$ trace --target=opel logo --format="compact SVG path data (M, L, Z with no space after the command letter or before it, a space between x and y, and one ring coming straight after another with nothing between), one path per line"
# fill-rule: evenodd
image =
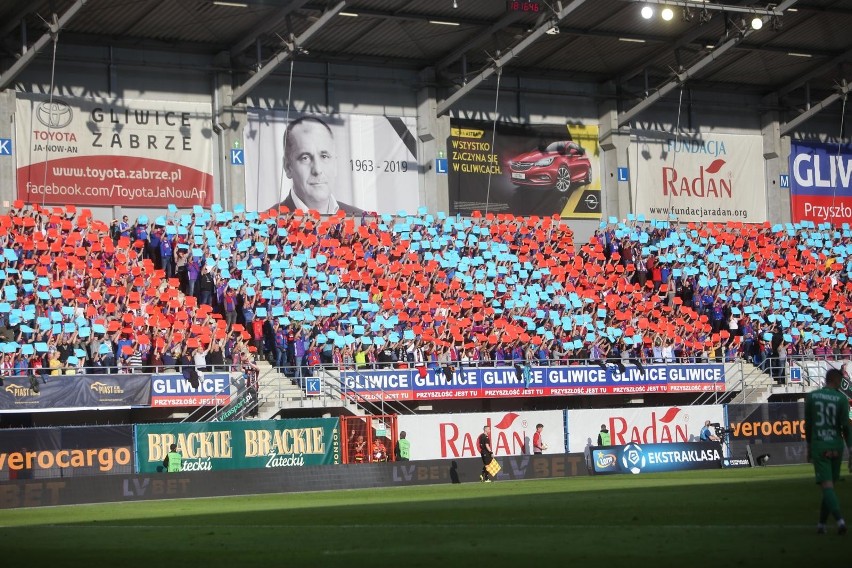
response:
M586 205L589 209L593 211L597 208L599 204L597 196L591 193L586 196L584 201Z
M52 129L60 129L69 125L72 119L73 114L69 105L63 101L54 99L53 101L47 101L40 103L36 109L36 118L46 127Z

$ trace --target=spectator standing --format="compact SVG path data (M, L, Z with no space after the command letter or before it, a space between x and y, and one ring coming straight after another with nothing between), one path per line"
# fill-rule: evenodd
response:
M209 267L205 265L202 269L198 280L199 300L199 305L208 305L212 307L213 305L212 301L215 290L215 283ZM190 275L192 270L190 266Z
M411 445L409 440L407 438L407 433L401 430L399 438L397 442L395 450L395 461L410 461L410 449Z
M599 433L597 437L597 445L601 447L607 446L611 446L611 436L606 426L606 424L602 424Z
M548 448L547 444L543 440L542 433L544 426L540 423L536 425L536 431L533 437L533 453L540 455Z
M172 245L168 238L165 238L160 240L158 253L160 258L162 268L165 272L167 278L172 278L175 274L175 267L173 261L173 250Z
M163 462L165 469L170 473L177 473L181 472L182 464L182 455L177 450L176 444L171 444L169 452Z

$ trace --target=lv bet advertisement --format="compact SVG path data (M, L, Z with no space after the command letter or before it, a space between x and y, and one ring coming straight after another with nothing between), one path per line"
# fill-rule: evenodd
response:
M519 455L532 454L533 440L537 424L543 424L542 439L546 446L545 454L561 454L565 453L564 420L562 411L532 411L452 414L398 415L397 430L406 432L407 439L411 442L411 460L450 459L479 457L477 440L486 425L491 427L491 442L496 458Z
M359 215L364 211L393 214L402 210L408 213L416 212L420 206L418 172L419 168L416 132L416 120L412 117L396 117L352 114L330 115L302 115L278 109L268 110L253 108L247 110L247 124L244 131L246 206L250 210L265 210L282 204L290 209L312 209L324 214L335 214L338 208L348 215ZM285 131L292 124L285 155Z
M789 166L792 214L793 223L808 220L818 224L827 222L838 226L844 223L852 223L852 144L829 144L812 141L799 141L793 140L791 144L790 162Z
M632 133L629 154L631 199L636 213L652 219L667 219L671 215L682 221L723 222L734 221L757 223L767 221L766 190L762 138L758 135L736 135L712 133L691 136L660 132L637 132Z
M290 420L160 424L141 424L135 426L136 449L138 473L150 473L163 471L163 462L172 443L177 444L177 450L182 456L182 471L216 471L237 469L297 467L340 463L339 422L337 418L295 419Z
M451 213L469 216L475 210L526 216L550 216L555 214L568 219L601 219L601 210L599 133L597 124L577 123L554 125L523 125L496 123L496 133L492 122L453 119L451 123L451 134L447 144L449 201Z
M210 206L213 202L211 109L209 104L178 101L90 99L36 95L18 93L16 102L17 170L18 198L27 202L100 206L145 207L165 207L171 203L179 207Z

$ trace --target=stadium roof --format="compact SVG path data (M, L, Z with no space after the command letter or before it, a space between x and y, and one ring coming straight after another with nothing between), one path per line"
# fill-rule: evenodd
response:
M675 13L668 23L659 17L664 0L551 0L525 3L528 11L512 11L504 0L9 0L0 3L0 55L0 88L5 88L49 40L49 24L59 22L61 43L102 46L153 48L214 55L227 54L235 71L235 92L240 99L292 54L303 60L375 65L412 69L435 69L439 93L439 115L499 69L516 76L613 83L628 108L645 108L682 81L708 89L739 90L779 98L783 107L804 109L824 98L849 91L844 81L852 78L852 0L782 0L775 4L751 1L665 0ZM656 11L652 19L642 19L640 9L649 3ZM757 16L763 23L762 29L754 30L750 23Z

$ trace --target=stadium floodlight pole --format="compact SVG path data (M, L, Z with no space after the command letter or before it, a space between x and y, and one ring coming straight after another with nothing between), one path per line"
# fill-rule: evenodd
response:
M263 80L288 59L321 28L347 5L348 0L342 0L327 11L305 31L291 42L287 42L284 49L277 54L244 83L233 90L232 105L240 102Z
M712 52L684 71L677 74L675 79L665 84L661 88L638 103L630 109L619 115L618 120L618 126L623 126L629 123L635 117L649 108L677 87L696 75L746 38L757 30L747 26L742 32L736 34ZM786 0L777 7L776 11L783 12L794 5L799 0ZM772 15L765 15L760 18L764 24L771 22Z
M40 36L26 52L4 73L0 75L0 91L9 86L22 70L27 67L62 28L68 24L87 3L89 0L76 0L69 8L66 12L61 15L55 22L50 24L49 30Z
M801 124L820 112L835 102L846 97L850 90L850 85L845 79L842 84L838 87L836 91L795 118L780 126L780 136L784 136L795 129Z
M586 0L575 0L563 9L559 3L560 8L556 11L554 16L544 19L530 34L509 50L491 65L474 77L448 97L437 104L436 115L442 116L459 100L515 57L564 19L572 12L584 4Z

